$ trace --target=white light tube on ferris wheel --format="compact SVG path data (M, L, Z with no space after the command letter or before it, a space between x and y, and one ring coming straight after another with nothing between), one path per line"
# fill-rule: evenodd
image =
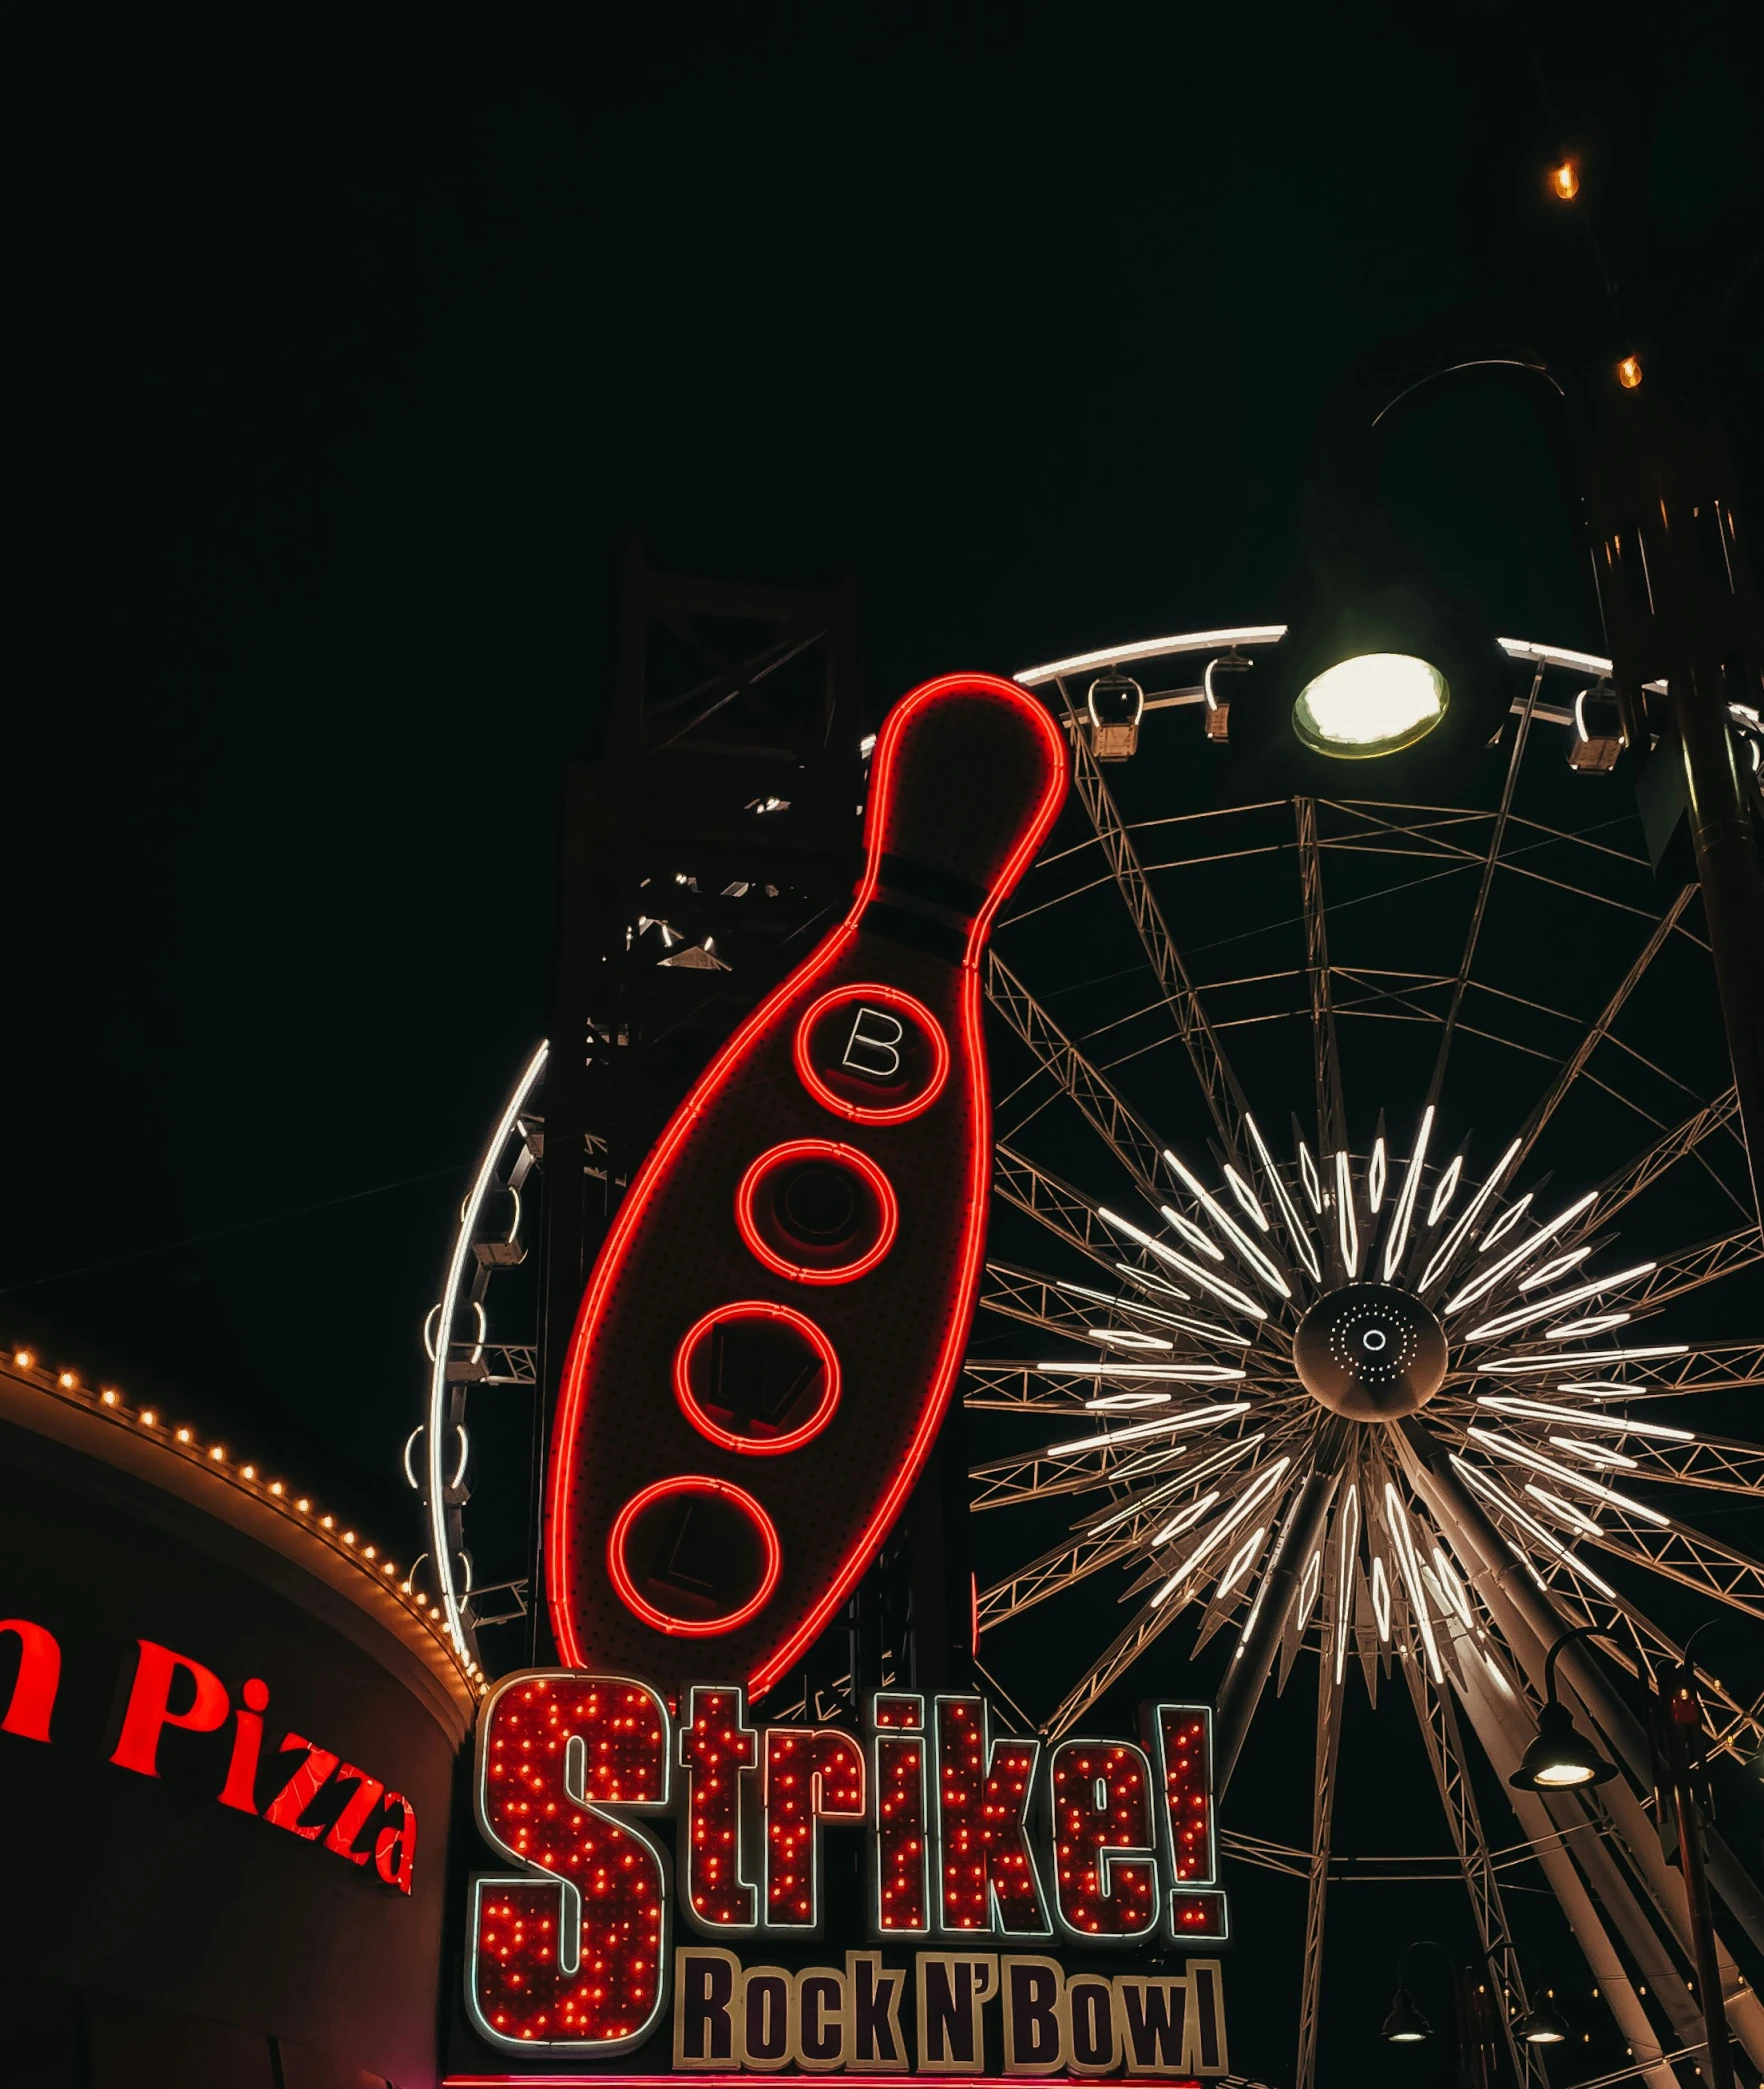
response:
M1125 1234L1168 1264L1178 1269L1222 1300L1258 1320L1266 1319L1264 1311L1255 1301L1223 1280L1215 1277L1142 1229L1099 1205L1097 1215L1106 1224Z
M1265 1432L1258 1432L1239 1439L1182 1473L1162 1482L1096 1522L1084 1527L1086 1536L1098 1535L1135 1515L1148 1512L1151 1506L1176 1491L1201 1485L1228 1467L1257 1445L1265 1441ZM1154 1535L1147 1543L1154 1546L1162 1541L1160 1535ZM1178 1528L1188 1528L1180 1513L1177 1520ZM1219 1497L1215 1490L1207 1499L1215 1502Z
M1502 1513L1516 1522L1560 1559L1579 1577L1590 1583L1608 1597L1616 1601L1616 1591L1543 1525L1489 1479L1453 1453L1450 1461L1464 1479ZM1509 1540L1509 1545L1539 1587L1547 1591L1547 1587L1522 1549Z
M1592 1495L1625 1512L1637 1515L1663 1529L1674 1529L1672 1518L1647 1505L1607 1487L1580 1471L1563 1465L1499 1433L1471 1423L1467 1434L1498 1455L1513 1459Z
M1552 1316L1563 1308L1600 1295L1625 1282L1653 1272L1659 1265L1651 1260L1585 1284L1548 1299L1537 1301L1469 1329L1464 1338L1492 1340Z
M1518 1247L1511 1251L1448 1301L1444 1309L1448 1313L1462 1309L1488 1293L1508 1274L1526 1261L1574 1218L1595 1203L1598 1192L1589 1192L1558 1214Z
M1386 1283L1392 1282L1405 1256L1412 1219L1421 1184L1427 1149L1435 1117L1435 1107L1429 1104L1424 1112L1416 1142L1406 1168L1404 1181L1383 1259L1383 1278Z
M1590 1337L1628 1323L1633 1317L1628 1311L1616 1311L1588 1316L1545 1329L1541 1339L1550 1342Z
M1518 1289L1523 1294L1553 1281L1586 1259L1592 1251L1590 1243L1553 1260L1519 1281Z
M1271 1232L1270 1222L1254 1195L1252 1188L1233 1166L1228 1163L1223 1166L1224 1178L1245 1213L1263 1234Z
M1254 1481L1224 1518L1207 1535L1151 1600L1151 1607L1159 1607L1181 1583L1193 1580L1212 1553L1235 1531L1273 1490L1291 1462L1290 1456L1281 1456L1260 1479Z
M522 1074L485 1151L470 1193L465 1201L437 1321L425 1446L430 1537L449 1635L461 1656L465 1653L464 1626L456 1588L445 1514L447 1485L442 1463L448 1363L454 1317L480 1214L503 1149L547 1060L548 1042L540 1043Z
M1386 1521L1395 1543L1403 1579L1409 1595L1411 1608L1423 1640L1434 1682L1443 1681L1443 1673L1428 1607L1420 1564L1416 1554L1405 1510L1393 1482L1387 1481L1384 1489Z
M1279 1271L1266 1255L1243 1231L1174 1152L1165 1148L1164 1159L1258 1275L1282 1298L1291 1298L1291 1292ZM1169 1216L1168 1207L1162 1207Z
M1603 1527L1570 1504L1528 1480L1523 1490L1527 1495L1536 1500L1582 1535L1600 1537L1604 1535Z
M1607 1445L1589 1443L1551 1433L1545 1440L1553 1447L1565 1451L1599 1470L1625 1469L1632 1471L1640 1471L1640 1461Z
M1672 1426L1640 1420L1608 1412L1589 1413L1584 1410L1510 1396L1481 1394L1476 1396L1477 1405L1525 1417L1565 1423L1597 1432L1640 1435L1671 1441L1694 1443L1699 1440L1694 1432Z
M1424 1291L1449 1267L1482 1211L1505 1177L1520 1149L1520 1140L1514 1139L1488 1175L1481 1189L1461 1216L1423 1272L1420 1289ZM1504 1230L1513 1217L1511 1213L1503 1216L1496 1231ZM1514 1210L1522 1209L1530 1200L1529 1193Z
M1688 1346L1682 1342L1580 1352L1561 1352L1539 1357L1494 1360L1477 1364L1477 1372L1485 1374L1518 1375L1583 1366L1600 1367L1623 1361L1651 1359L1687 1354ZM1613 1389L1626 1394L1636 1392L1637 1388L1625 1386Z
M1252 1565L1267 1535L1268 1526L1258 1526L1227 1564L1213 1593L1213 1602L1221 1601L1233 1591Z
M1186 1217L1167 1205L1159 1204L1160 1213L1173 1228L1192 1246L1218 1263L1224 1263L1224 1252L1204 1230Z
M1248 1412L1250 1404L1247 1400L1199 1408L1176 1416L1160 1415L1156 1420L1114 1430L1105 1430L1088 1437L1048 1446L1037 1455L1049 1458L1077 1455L1156 1435L1173 1435Z
M1313 1281L1321 1281L1321 1266L1310 1238L1255 1120L1246 1112L1244 1122L1257 1152L1292 1241Z
M1140 661L1203 652L1219 652L1242 646L1275 644L1285 635L1286 625L1268 625L1189 633L1131 643L1122 648L1088 652L1021 671L1012 678L1024 687L1035 688L1065 676L1100 668L1118 667Z
M1346 1275L1351 1279L1358 1275L1359 1237L1355 1212L1350 1160L1346 1151L1337 1151L1334 1157L1334 1169L1339 1243Z
M1357 1565L1360 1516L1358 1490L1357 1482L1350 1484L1338 1537L1337 1577L1334 1664L1334 1682L1339 1685L1343 1678L1351 1614L1355 1570Z
M1101 1379L1193 1383L1222 1383L1242 1380L1246 1375L1243 1368L1205 1364L1180 1365L1157 1363L1131 1363L1126 1360L1074 1358L1039 1361L1031 1367L1039 1374Z
M1533 1202L1534 1192L1527 1191L1495 1223L1478 1247L1478 1254L1486 1254L1514 1228Z
M1429 1230L1438 1223L1448 1208L1461 1180L1464 1156L1460 1153L1451 1161L1436 1187L1429 1205L1426 1222Z

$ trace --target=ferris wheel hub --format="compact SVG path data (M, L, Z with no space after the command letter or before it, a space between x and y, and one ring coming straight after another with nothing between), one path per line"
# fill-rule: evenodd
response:
M1365 1282L1344 1285L1318 1299L1304 1314L1294 1338L1294 1365L1301 1383L1324 1408L1350 1419L1365 1422L1394 1420L1421 1410L1439 1389L1446 1372L1449 1348L1436 1315L1412 1293L1381 1283Z

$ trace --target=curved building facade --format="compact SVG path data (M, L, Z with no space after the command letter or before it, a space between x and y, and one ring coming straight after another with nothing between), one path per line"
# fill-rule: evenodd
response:
M110 1394L10 1358L0 1368L0 1861L0 1987L9 2077L47 2089L144 2089L201 2083L208 2089L424 2089L435 2081L449 1825L456 1769L479 1689L398 1565L286 1483Z

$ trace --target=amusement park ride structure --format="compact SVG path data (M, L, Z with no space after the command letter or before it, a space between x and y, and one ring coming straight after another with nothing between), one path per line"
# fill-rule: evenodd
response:
M1648 484L1662 527L1595 493L1593 550L1616 660L1517 638L1488 647L1481 712L1459 696L1454 751L1268 750L1271 716L1307 694L1269 671L1289 636L1278 624L1194 632L1101 649L1018 674L1067 736L1072 798L982 960L994 1070L994 1223L960 1398L901 1529L944 1543L892 1542L792 1689L824 1720L886 1680L978 1677L1050 1740L1064 1734L1154 1649L1181 1617L1233 1637L1216 1697L1216 1780L1223 1789L1270 1680L1316 1654L1313 1827L1305 1850L1236 1841L1309 1881L1296 2083L1313 2085L1345 1689L1401 1674L1445 1812L1517 2080L1546 2080L1468 1747L1509 1786L1520 1826L1649 2089L1670 2089L1688 2055L1729 2080L1726 2032L1764 2069L1764 2011L1722 1935L1764 1952L1764 1894L1690 1798L1694 1750L1749 1760L1764 1746L1764 1714L1688 1655L1693 1626L1727 1614L1764 1622L1764 1566L1680 1513L1687 1494L1758 1498L1764 1449L1722 1426L1764 1379L1764 1345L1686 1324L1685 1304L1764 1262L1754 1184L1760 1147L1757 623L1720 485L1679 470ZM636 718L651 623L694 641L705 669L680 702L681 733L631 742L581 791L564 933L593 959L566 966L555 1050L529 1060L485 1150L431 1323L429 1408L406 1453L429 1518L432 1580L459 1646L495 1670L530 1656L531 1566L474 1586L466 1528L479 1388L551 1387L597 1236L657 1119L625 1072L652 1042L699 1060L839 913L863 786L844 598L669 600L666 578L636 567L621 717ZM535 1239L521 1196L542 1161L549 1201L543 1286L515 1343L488 1309ZM1545 1706L1592 1734L1618 1774L1578 1785L1530 1776ZM1097 1590L1114 1585L1127 1621L1050 1690L1047 1650L1094 1628ZM1705 1856L1715 1921L1667 1856L1661 1830L1676 1798L1680 1836ZM1650 1693L1678 1709L1665 1763L1633 1706ZM808 667L804 698L766 710L768 678ZM750 898L770 958L734 954ZM944 1512L959 1498L975 1533L964 1558ZM532 1462L503 1495L537 1475L545 1415L534 1397ZM1039 1657L1011 1629L1033 1609ZM1470 1110L1496 1134L1476 1153Z

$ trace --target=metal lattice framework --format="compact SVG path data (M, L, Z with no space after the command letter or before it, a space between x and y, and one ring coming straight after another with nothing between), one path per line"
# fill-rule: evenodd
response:
M1292 1851L1239 1829L1235 1853L1308 1880L1297 2083L1313 2084L1344 1690L1400 1671L1434 1777L1487 1968L1516 2013L1525 1995L1500 1892L1504 1869L1541 1864L1644 2079L1664 2084L1700 2034L1685 2001L1682 1901L1662 1881L1653 1826L1636 1798L1523 1800L1520 1844L1496 1853L1478 1815L1467 1748L1508 1775L1534 1729L1547 1639L1582 1624L1597 1638L1563 1665L1574 1703L1645 1786L1611 1677L1654 1678L1702 1617L1764 1618L1764 1564L1686 1513L1695 1491L1758 1499L1764 1447L1729 1433L1764 1374L1757 1343L1702 1339L1684 1313L1745 1293L1760 1245L1693 891L1655 882L1624 794L1563 760L1575 695L1609 663L1549 646L1503 641L1525 663L1495 773L1465 806L1396 804L1343 795L1216 803L1186 781L1216 757L1199 730L1214 658L1278 643L1278 626L1158 639L1020 674L1069 728L1074 803L996 935L986 981L994 1022L997 1220L966 1381L984 1657L1054 1737L1084 1721L1115 1684L1180 1689L1182 1662L1229 1635L1219 1712L1227 1773L1271 1673L1318 1660L1311 1847ZM1342 1422L1296 1379L1292 1332L1320 1294L1368 1277L1409 1291L1444 1322L1450 1359L1440 1392L1404 1423ZM1131 672L1148 683L1137 754L1111 771L1094 756L1083 704L1092 675ZM1699 1668L1719 1750L1750 1756L1764 1742L1758 1674L1737 1689ZM1735 2037L1764 2065L1764 2011L1736 1977L1728 2009ZM1507 2032L1518 2080L1543 2082L1540 2053ZM1050 1683L1053 1649L1080 1649Z

